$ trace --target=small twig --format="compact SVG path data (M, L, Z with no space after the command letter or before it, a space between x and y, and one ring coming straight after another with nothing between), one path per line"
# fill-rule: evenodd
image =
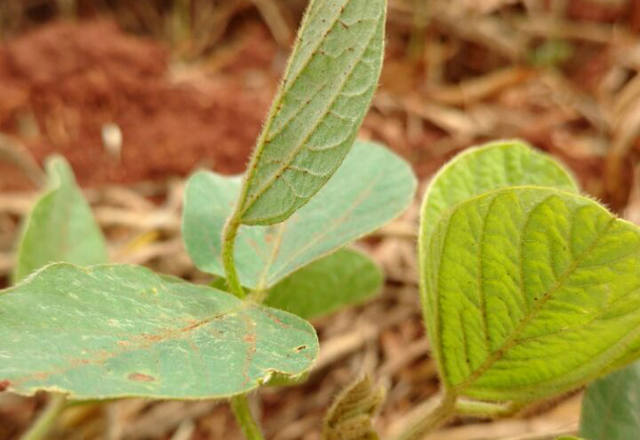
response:
M292 39L292 32L279 7L276 3L271 0L252 0L258 10L263 17L273 36L277 43L282 47L288 47Z
M20 143L16 140L6 135L0 134L0 160L9 162L16 166L38 187L42 186L46 180L45 174L33 158L27 149Z
M353 331L333 337L328 340L323 342L318 358L314 365L313 374L316 374L326 367L338 360L357 350L370 341L374 340L381 332L390 327L406 320L414 310L408 309L403 309L396 311L382 321L378 321L375 325L369 322L364 322L356 327Z
M532 77L533 71L520 66L514 66L490 72L482 76L466 80L454 85L449 85L430 89L427 96L443 104L454 105L465 105L486 99L493 95L510 87L521 83Z
M192 419L188 419L183 421L178 428L171 438L171 440L187 440L191 439L196 428L196 426Z
M614 45L624 42L631 42L635 39L629 32L617 27L611 25L605 24L565 20L557 18L545 16L539 17L523 17L516 20L515 24L518 29L525 33L537 36L542 36L546 38L556 38L577 40Z

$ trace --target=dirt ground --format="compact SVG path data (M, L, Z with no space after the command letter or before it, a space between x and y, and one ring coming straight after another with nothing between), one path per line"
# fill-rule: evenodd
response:
M0 130L17 137L39 163L53 153L63 154L71 163L81 184L91 186L114 182L128 183L186 174L198 166L209 167L224 173L240 173L243 169L269 104L276 77L268 74L276 50L263 26L256 25L249 30L253 42L236 53L234 59L209 78L184 66L176 65L169 69L170 55L167 48L160 43L127 35L120 31L115 23L107 21L90 21L77 24L62 22L52 24L11 41L0 50ZM103 125L117 123L122 133L123 142L120 158L104 148L101 134ZM0 174L0 190L24 188L26 182L4 173Z
M83 186L146 181L169 176L184 176L197 167L208 167L224 173L242 172L284 67L285 55L270 36L268 28L259 22L243 24L241 40L228 43L213 60L195 66L172 61L167 44L123 33L113 21L91 20L76 24L59 20L0 45L0 131L16 137L40 165L48 155L56 153L67 156ZM427 177L454 153L467 146L487 139L519 137L558 155L574 170L588 191L601 198L612 197L615 207L621 207L628 196L632 161L620 160L622 181L612 195L602 187L605 161L603 140L571 139L594 128L592 118L605 118L597 110L586 108L594 103L548 102L558 88L570 87L554 100L583 100L583 94L595 93L616 60L609 50L595 54L586 47L587 63L567 67L567 78L540 77L539 71L497 57L493 60L495 71L483 84L466 78L479 62L486 66L483 48L470 45L459 50L464 59L452 61L458 71L444 72L458 82L457 88L426 85L422 79L431 67L423 61L408 62L404 38L391 38L380 91L361 135L383 141L412 162L419 176ZM26 189L33 184L6 162L0 162L0 190ZM103 126L115 123L121 129L123 142L120 155L110 154L102 139ZM473 99L489 100L497 108L476 108ZM619 17L608 9L599 14L612 21ZM425 102L412 96L414 91L434 100ZM583 11L573 6L572 14L581 18ZM466 81L472 96L464 97Z
M225 33L195 60L185 60L182 52L159 38L122 31L120 17L87 17L74 22L58 19L35 25L0 44L0 134L9 135L11 142L0 140L0 276L7 278L20 221L30 207L40 174L31 161L41 165L47 156L57 152L68 158L109 240L112 261L140 264L195 281L207 279L192 268L179 236L183 178L199 166L227 173L242 172L286 63L287 49L269 19L245 1L226 11ZM378 92L360 136L382 141L411 162L424 187L431 175L450 157L470 145L501 138L522 138L558 157L574 171L586 191L628 218L640 222L640 51L640 5L634 1L570 0L560 15L547 6L530 11L518 0L465 1L433 1L433 10L422 17L414 1L390 0L387 57ZM316 440L323 413L337 392L363 371L370 371L390 392L377 424L384 431L403 419L409 410L438 392L437 376L422 324L416 284L415 232L419 198L407 214L360 245L384 268L388 281L380 299L315 323L323 349L314 372L305 386L261 392L259 406L267 438L282 440ZM182 403L131 400L72 408L63 413L52 439L167 439L171 438L234 439L240 436L226 407L213 402ZM542 404L509 421L459 420L429 439L465 440L487 438L512 439L576 431L581 395L576 393ZM26 399L0 393L0 439L16 438L46 402L46 396ZM118 124L123 140L120 155L104 147L102 131L106 124ZM298 16L291 12L286 21L291 35ZM518 20L526 11L527 21Z

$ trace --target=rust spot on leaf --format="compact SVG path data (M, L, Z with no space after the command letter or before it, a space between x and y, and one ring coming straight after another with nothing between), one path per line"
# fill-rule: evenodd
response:
M6 380L2 380L4 381L0 381L0 392L2 392L6 390L11 384L10 381Z
M194 319L188 321L191 323L179 330L182 332L189 332L198 328L208 323L205 321L192 320Z
M163 336L159 335L149 334L144 333L146 334L142 334L142 338L147 341L154 342L160 341L163 340Z
M129 380L141 382L152 382L156 380L154 377L140 373L131 373L128 377Z
M277 316L265 310L265 314L276 324L282 328L290 328L290 326L281 321Z
M256 340L256 335L253 333L249 333L251 334L246 334L244 337L244 341L250 344L255 344Z

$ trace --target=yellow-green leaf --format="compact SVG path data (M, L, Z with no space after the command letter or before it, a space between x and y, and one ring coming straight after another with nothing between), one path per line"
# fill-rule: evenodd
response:
M445 386L454 393L480 399L503 401L523 401L555 394L577 387L638 356L640 351L640 229L634 225L616 218L593 200L571 193L543 187L513 187L487 193L460 203L443 215L427 241L422 237L423 302L431 340Z
M578 192L577 184L571 174L550 156L535 150L525 143L517 140L498 141L467 149L449 162L436 174L430 184L425 195L421 218L423 233L427 236L444 211L467 199L495 189L520 185L533 185L550 187L573 192Z

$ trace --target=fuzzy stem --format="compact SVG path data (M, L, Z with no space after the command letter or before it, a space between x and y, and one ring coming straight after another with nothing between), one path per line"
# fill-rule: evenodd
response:
M54 424L57 417L65 407L67 402L66 395L60 394L51 394L49 397L49 401L45 409L39 414L37 419L27 432L22 435L21 440L39 440L45 438L47 434Z
M243 289L238 276L235 264L234 256L235 242L240 223L235 215L229 219L225 225L223 233L223 240L222 259L226 276L227 283L230 290L236 296L241 299L245 298L246 294Z
M418 416L416 421L414 422L398 436L396 440L418 440L422 438L427 434L437 429L456 415L456 404L457 396L450 393L445 393L435 407L426 412L426 414Z
M246 393L231 398L230 404L237 422L241 428L244 435L247 440L265 440L257 423L253 417L250 410Z

